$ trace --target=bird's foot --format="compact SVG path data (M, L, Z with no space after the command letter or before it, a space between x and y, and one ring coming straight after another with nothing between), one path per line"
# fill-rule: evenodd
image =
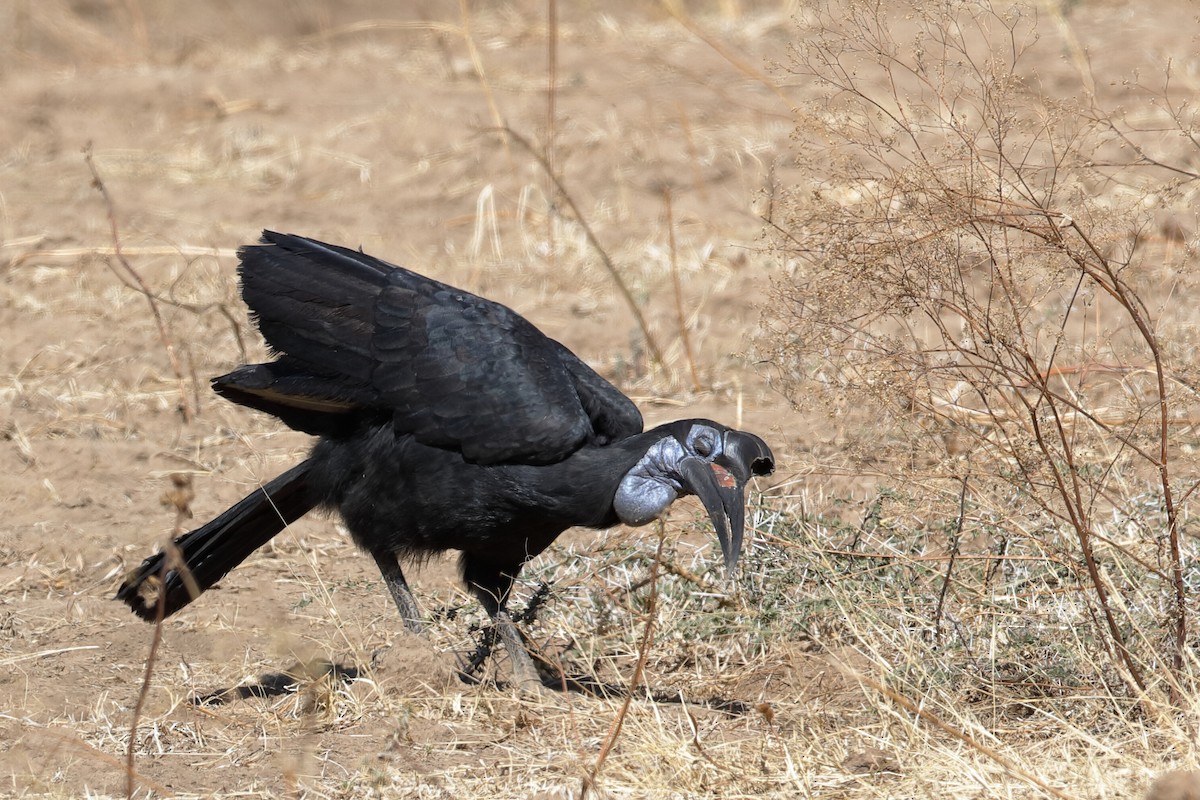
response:
M542 701L554 699L561 699L562 693L545 684L527 652L521 649L519 657L510 652L513 682L518 693L523 699Z
M545 702L556 699L561 701L562 693L551 686L547 686L531 657L520 634L505 611L496 615L495 622L499 636L509 656L513 681L519 695L527 699Z

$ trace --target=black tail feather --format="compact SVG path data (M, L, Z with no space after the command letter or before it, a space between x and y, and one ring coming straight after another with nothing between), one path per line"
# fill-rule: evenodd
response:
M313 508L317 502L308 489L307 480L310 464L305 461L270 481L208 523L177 538L174 543L186 568L186 577L177 567L167 564L168 554L163 552L146 559L122 584L116 597L125 602L139 617L152 622L158 617L160 592L163 597L163 616L169 616L190 603L287 526Z

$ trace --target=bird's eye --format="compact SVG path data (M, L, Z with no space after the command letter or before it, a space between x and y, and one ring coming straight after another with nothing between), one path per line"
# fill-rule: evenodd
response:
M712 454L714 446L712 438L706 435L696 436L693 445L696 453L702 457L706 457Z

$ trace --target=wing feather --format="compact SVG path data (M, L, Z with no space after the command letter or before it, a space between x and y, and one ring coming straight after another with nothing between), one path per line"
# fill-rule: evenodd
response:
M632 402L565 348L507 307L358 252L296 236L265 231L261 244L240 249L242 293L267 343L282 358L271 364L246 366L214 381L217 390L230 399L274 414L291 426L317 434L340 432L353 412L389 415L398 434L410 434L427 445L459 450L468 460L480 463L553 463L588 441L606 443L642 431L642 419Z

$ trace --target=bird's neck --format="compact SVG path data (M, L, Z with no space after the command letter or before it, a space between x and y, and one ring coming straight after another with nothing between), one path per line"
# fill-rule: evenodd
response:
M606 528L618 524L619 520L613 507L613 502L622 479L638 462L652 439L647 432L603 447L586 445L558 464L547 467L533 467L532 485L544 503L551 503L572 526Z

